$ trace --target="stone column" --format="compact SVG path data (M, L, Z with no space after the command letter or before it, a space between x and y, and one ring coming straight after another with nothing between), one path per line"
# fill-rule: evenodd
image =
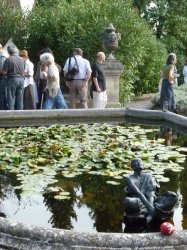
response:
M102 42L103 48L107 50L109 54L106 58L106 60L104 66L106 81L107 94L108 98L107 107L114 108L118 108L120 107L119 96L119 79L120 75L123 71L124 68L121 62L118 61L114 56L114 51L118 46L118 41L121 40L121 35L120 33L116 33L116 29L114 27L112 23L110 23L105 29L103 33L102 34Z
M121 62L119 62L116 58L109 56L108 56L105 61L104 66L106 81L107 95L108 99L107 104L107 108L117 108L121 107L119 100L119 80L120 76L123 71L124 67Z

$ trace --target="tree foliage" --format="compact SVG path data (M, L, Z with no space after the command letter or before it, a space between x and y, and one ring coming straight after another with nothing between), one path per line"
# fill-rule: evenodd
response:
M152 28L157 38L166 46L168 53L172 52L176 53L178 58L178 62L177 66L181 73L183 65L187 52L187 34L186 30L187 16L186 17L187 9L187 1L183 0L177 0L179 1L171 0L155 0L151 1L151 6L149 0L141 1L139 2L144 2L144 4L139 4L138 1L134 0L134 5L139 9L139 13L145 18Z
M25 47L29 50L31 58L35 63L38 59L37 52L44 47L49 47L53 50L57 62L62 66L69 55L73 47L81 47L84 52L84 56L92 62L95 60L95 56L98 51L103 50L102 43L101 34L108 25L112 22L114 26L121 35L121 40L118 48L115 52L115 57L121 61L126 66L121 77L120 88L120 100L122 104L125 102L127 93L130 95L133 90L134 94L155 91L159 77L159 71L165 59L166 53L164 46L156 39L151 29L147 24L145 20L141 18L134 9L131 0L124 1L120 0L115 1L111 0L94 1L88 0L83 0L66 1L68 0L55 1L56 4L52 4L53 1L45 1L39 0L30 13L19 19L24 24L18 27L16 20L14 27L17 33L11 32L14 40L20 48ZM8 12L6 18L9 19Z

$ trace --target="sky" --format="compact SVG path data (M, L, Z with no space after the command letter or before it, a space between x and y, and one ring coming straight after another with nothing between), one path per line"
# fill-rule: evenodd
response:
M34 1L35 0L20 0L21 6L23 9L31 9L33 5Z

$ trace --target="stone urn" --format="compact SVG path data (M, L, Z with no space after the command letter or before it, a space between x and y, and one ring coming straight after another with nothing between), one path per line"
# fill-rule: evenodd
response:
M107 107L110 108L117 108L121 107L119 100L119 80L120 76L124 69L124 67L121 62L118 61L114 56L114 50L119 47L118 46L118 42L122 39L120 33L116 33L116 29L114 28L113 24L110 23L107 28L106 28L102 34L102 45L105 50L108 51L108 55L106 56L106 60L103 66L104 66L106 80L107 90L107 98L108 96Z
M103 42L102 41L103 48L107 50L108 52L109 50L109 54L108 57L110 58L114 58L114 54L113 56L114 51L118 46L118 41L121 40L121 35L122 34L114 32L116 31L116 30L113 25L111 22L109 25L102 34L102 38Z

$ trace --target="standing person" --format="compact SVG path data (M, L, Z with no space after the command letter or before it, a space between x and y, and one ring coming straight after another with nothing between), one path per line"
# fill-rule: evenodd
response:
M44 78L47 80L46 90L45 99L42 106L43 109L66 109L68 108L61 91L60 86L59 70L54 61L54 58L52 54L50 53L43 53L45 54L41 54L40 59L45 69L42 73Z
M44 71L47 72L47 67L43 65L41 61L39 61L37 65L35 77L35 81L37 85L38 96L38 100L37 109L43 108L42 107L42 105L45 99L45 92L47 84L47 80L44 77L42 72ZM45 53L51 53L53 56L53 52L50 48L46 47L48 48L43 48L43 49L39 51L39 56ZM56 63L55 63L59 70L59 74L61 70L61 66Z
M71 108L75 109L76 108L76 104L77 94L78 94L81 105L81 108L86 109L88 108L87 99L88 82L91 76L91 72L92 72L90 64L90 62L82 57L83 53L82 49L78 48L74 48L76 49L73 49L73 57L69 58L66 62L63 69L64 73L64 77L66 77L66 75L69 71L69 68L72 69L76 63L78 66L79 72L77 73L71 81L66 80L66 85L68 86L69 90L70 98L70 102Z
M93 99L93 108L105 108L105 107L107 103L106 84L105 76L103 66L103 64L105 60L105 54L102 52L98 52L97 54L96 63L93 64L92 69L92 84L91 88Z
M37 109L38 109L42 108L42 104L45 99L45 91L47 83L47 81L44 77L42 72L44 71L47 72L47 68L44 68L44 66L40 60L37 65L35 77L35 81L37 85L38 95L38 100ZM45 48L40 51L39 52L39 56L45 53L49 53L53 54L51 49L49 48Z
M19 53L17 47L12 45L13 46L8 46L7 50L10 56L5 60L3 67L3 74L8 76L7 77L7 97L8 109L11 110L23 110L23 104L24 84L24 60L18 55Z
M172 112L176 112L176 106L175 102L173 86L175 75L175 67L177 60L176 56L174 53L170 53L167 58L166 63L163 67L161 75L162 81L161 91L160 96L160 101L161 109L164 111L168 110Z
M186 58L185 64L183 68L183 69L184 83L187 84L187 60Z
M6 110L8 109L7 102L7 84L6 82L7 78L4 74L3 76L3 66L5 61L8 56L6 52L3 49L1 43L0 45L0 110Z
M26 50L21 50L19 54L24 60L25 64L24 77L25 77L24 86L24 99L23 101L24 105L24 109L27 110L36 109L36 103L34 99L34 90L33 86L34 82L33 78L34 70L34 64L29 60L28 55L28 51Z

